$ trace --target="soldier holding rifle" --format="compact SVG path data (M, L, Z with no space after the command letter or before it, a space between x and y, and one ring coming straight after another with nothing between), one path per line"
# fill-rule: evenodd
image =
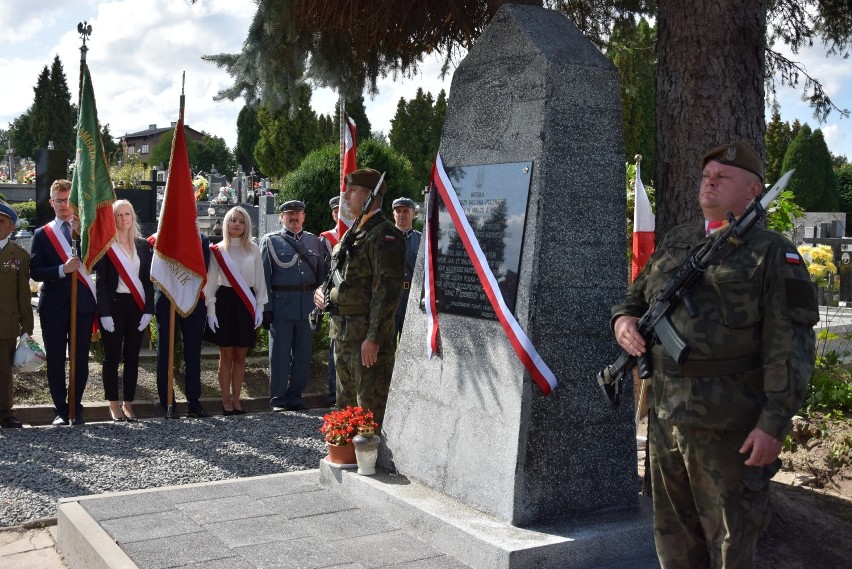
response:
M618 344L632 357L650 352L654 375L649 393L650 460L656 548L662 567L752 567L757 536L769 521L769 481L778 469L782 442L791 427L791 418L801 405L813 367L815 343L813 326L818 320L815 290L796 247L784 236L755 225L740 237L727 239L730 247L706 269L690 290L687 301L675 304L667 316L688 347L688 358L679 364L658 344L649 345L637 329L637 323L685 259L743 213L762 192L763 164L749 144L742 141L715 147L702 158L703 175L698 198L705 220L681 225L668 232L659 247L631 287L624 303L613 307L613 331Z
M381 207L386 187L382 175L374 169L359 169L345 176L346 188L341 206L350 219L362 213L334 250L331 281L315 292L314 299L317 308L329 310L331 317L329 334L335 343L335 363L337 374L337 404L340 409L352 404L373 410L376 423L382 424L395 357L395 330L394 317L402 292L405 249L403 234L382 214Z

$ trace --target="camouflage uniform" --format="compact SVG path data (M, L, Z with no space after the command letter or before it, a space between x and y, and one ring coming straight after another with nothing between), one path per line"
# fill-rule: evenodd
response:
M813 367L815 344L813 325L818 321L815 288L794 245L780 234L756 227L747 234L742 245L709 269L691 294L701 313L698 318L691 319L681 303L670 313L671 321L690 346L690 357L683 366L677 366L658 344L653 347L654 373L650 393L650 458L657 551L662 567L751 567L757 535L769 522L768 486L781 461L764 467L744 466L747 456L738 453L749 432L756 427L782 441L791 428L791 418L801 405ZM620 315L642 316L656 294L690 252L706 239L702 222L682 225L670 231L631 287L625 303L613 307L613 322Z
M332 316L328 335L335 341L335 364L337 372L337 405L342 408L348 405L358 405L373 410L377 422L382 424L395 357L395 335L394 316L402 290L405 247L402 233L377 210L358 230L349 254L339 271L330 295ZM379 346L377 362L369 368L361 364L361 344L366 339L377 342Z

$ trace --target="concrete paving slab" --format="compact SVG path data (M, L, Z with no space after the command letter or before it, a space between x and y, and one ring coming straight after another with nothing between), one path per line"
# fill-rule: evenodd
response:
M134 541L143 541L200 532L204 531L202 527L187 516L179 512L171 511L149 514L142 514L135 516L109 520L101 522L101 527L115 540L119 543L124 543Z
M283 536L287 536L292 539L307 537L311 534L300 522L288 519L285 515L277 514L253 519L251 524L247 524L244 520L234 520L217 523L206 524L204 529L219 537L221 541L231 548L235 548L272 542L279 540Z
M273 569L283 568L290 569L313 569L353 563L349 554L334 546L321 536L314 536L296 539L289 539L253 546L242 547L234 549L254 566Z
M295 519L330 513L356 509L356 506L347 500L320 488L316 491L258 499L258 502L265 506L281 513L291 519Z
M402 531L397 531L377 533L357 538L358 548L349 548L357 563L369 569L391 566L400 563L436 559L444 556L442 552Z
M200 532L155 539L127 542L118 544L126 553L140 568L151 569L160 569L189 566L193 564L202 564L206 567L209 562L223 560L236 557L233 550L229 548L216 537L205 532Z

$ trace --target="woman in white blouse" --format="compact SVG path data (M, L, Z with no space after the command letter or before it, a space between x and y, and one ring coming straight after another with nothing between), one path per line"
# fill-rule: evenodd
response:
M251 236L251 220L245 208L237 206L227 212L224 218L223 242L210 246L211 252L204 292L207 309L208 329L205 338L219 346L220 356L218 370L223 416L244 414L240 401L240 393L245 373L245 362L248 351L254 346L256 339L256 329L262 323L263 307L268 300L260 251Z
M139 354L144 333L151 321L154 310L154 291L150 276L152 249L147 240L141 238L136 214L131 203L126 200L116 200L113 205L117 233L116 241L95 266L97 301L104 347L103 378L105 397L109 402L112 421L137 421L132 406L137 386ZM119 403L118 366L123 361L122 385L123 403Z

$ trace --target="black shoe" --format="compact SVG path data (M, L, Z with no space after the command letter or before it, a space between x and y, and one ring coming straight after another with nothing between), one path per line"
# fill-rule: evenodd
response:
M78 425L76 426L84 425L85 423L84 419L80 416L76 416L72 422L73 425Z
M246 414L246 411L242 409L236 409L236 407L232 413L234 415L242 415Z
M69 421L68 418L58 415L57 415L53 421L52 424L53 427L69 425Z
M196 404L187 407L187 411L186 416L192 418L206 418L211 416L206 412L200 404Z
M228 410L223 407L222 408L222 412L223 416L232 416L237 414L235 409L229 410Z
M310 408L305 405L301 403L298 404L292 405L286 407L287 412L288 411L302 411L307 410Z
M0 427L5 428L22 428L23 424L14 416L10 416L0 420Z

